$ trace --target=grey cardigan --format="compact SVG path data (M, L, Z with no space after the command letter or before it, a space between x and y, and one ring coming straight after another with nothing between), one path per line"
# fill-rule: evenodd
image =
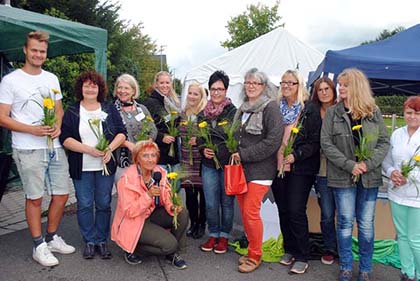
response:
M328 186L340 188L341 187L350 187L354 186L352 178L352 171L356 162L355 153L355 149L350 119L349 119L345 110L343 102L339 103L329 108L323 121L321 132L321 147L328 161L327 168ZM381 112L377 109L372 118L363 118L361 123L363 132L368 132L376 136L369 144L369 149L373 149L374 152L372 157L364 161L369 171L361 176L363 186L366 188L378 187L382 185L381 164L385 157L389 148L389 136L383 120Z
M241 158L241 162L243 166L245 175L247 182L255 180L272 180L276 176L277 168L277 153L282 141L284 130L283 119L276 102L272 101L263 109L263 130L261 135L253 135L246 132L245 129L248 121L237 130L235 136L239 143L238 151ZM240 121L243 113L241 113L238 120Z

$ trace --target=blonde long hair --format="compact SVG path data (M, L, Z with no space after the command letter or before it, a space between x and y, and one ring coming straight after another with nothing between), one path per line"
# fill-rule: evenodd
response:
M184 111L187 116L194 115L196 115L204 109L207 104L207 94L205 89L199 83L193 82L188 87L188 92L193 87L197 87L200 94L200 100L196 107L191 107L186 101L186 104L183 111Z
M294 70L287 70L282 76L282 80L284 76L288 74L292 75L297 81L298 82L298 86L297 101L303 106L304 106L304 102L309 98L309 95L306 88L304 84L304 80L302 76L298 71ZM279 101L283 98L282 89L282 87L280 87L279 92Z
M347 99L349 108L353 119L358 120L366 117L371 118L377 109L369 81L363 72L355 68L347 68L340 73L337 79L340 83L346 83L348 90L348 95Z
M158 81L161 76L168 76L170 79L171 82L170 97L171 95L170 99L172 99L178 106L179 108L180 104L180 101L177 94L173 88L172 83L172 77L170 73L166 71L159 71L156 75L155 74L153 87L156 91L157 90L157 86L156 85Z

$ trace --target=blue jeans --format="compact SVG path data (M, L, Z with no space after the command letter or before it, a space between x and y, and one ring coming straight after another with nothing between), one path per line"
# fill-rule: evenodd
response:
M317 176L315 183L315 189L317 193L318 199L318 203L320 207L321 211L321 218L320 225L323 237L324 243L324 250L328 252L336 253L337 242L336 241L335 216L335 203L334 196L332 188L329 188L327 184L327 177Z
M340 270L352 270L353 259L352 258L352 239L353 223L355 216L358 226L358 237L360 261L359 268L360 272L372 272L372 260L374 241L374 223L376 200L378 192L378 188L364 188L362 182L358 180L357 187L341 188L333 188L337 211L337 228L338 250L340 261Z
M224 170L220 169L218 170L202 165L202 181L206 204L206 214L208 226L209 236L218 238L219 237L228 238L233 226L234 208L234 196L229 196L225 194L224 175ZM221 217L220 214L220 208L221 210Z
M111 206L110 206L112 197L111 197L114 178L114 174L108 176L102 175L102 171L90 171L88 172L82 172L80 180L73 179L77 201L77 217L80 230L85 243L91 243L96 244L106 242L110 231Z

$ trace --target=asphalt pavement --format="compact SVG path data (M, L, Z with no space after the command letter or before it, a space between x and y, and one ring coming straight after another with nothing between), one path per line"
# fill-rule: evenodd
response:
M219 281L232 280L269 280L296 281L303 280L314 281L337 280L339 269L337 262L332 265L324 265L319 261L309 261L310 266L306 274L300 275L288 275L288 268L277 263L264 263L254 272L247 274L237 272L237 264L239 256L231 249L225 254L217 255L213 253L207 253L200 251L199 246L206 238L196 240L188 238L187 253L182 256L188 262L188 268L184 270L178 270L171 265L163 257L149 257L144 259L143 263L135 266L127 264L124 260L122 250L112 240L109 245L113 255L112 260L102 260L97 256L92 260L84 260L82 256L83 242L78 228L76 215L74 211L68 211L63 218L58 234L64 238L66 242L78 248L75 253L68 255L55 254L61 263L57 266L49 268L41 266L32 259L32 241L28 230L24 229L9 233L0 236L0 281L92 281L96 280L100 281L113 280L117 281L164 280L184 281L209 280ZM399 269L375 263L373 273L373 280L388 281L395 281L400 280ZM357 276L358 263L355 263L354 276ZM115 208L116 198L113 198L113 208ZM44 232L46 227L44 222L43 227Z

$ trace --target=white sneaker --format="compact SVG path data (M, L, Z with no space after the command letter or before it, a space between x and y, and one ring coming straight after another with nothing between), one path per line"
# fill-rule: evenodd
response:
M54 266L59 264L59 262L56 257L52 254L48 248L47 244L44 242L34 249L33 247L33 256L32 254L33 259L39 263L44 266Z
M48 249L52 252L57 252L63 254L70 254L74 252L75 252L75 248L73 246L66 244L64 240L59 236L56 233L53 237L53 238L54 239L47 243L48 247Z

